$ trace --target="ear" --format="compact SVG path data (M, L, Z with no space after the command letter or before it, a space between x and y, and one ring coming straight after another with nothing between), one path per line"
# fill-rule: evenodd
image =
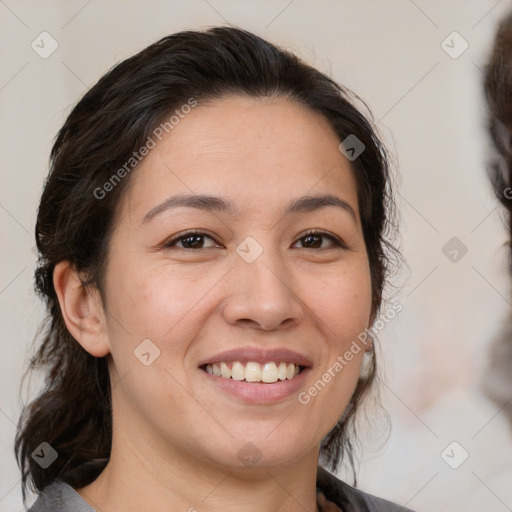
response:
M86 288L81 282L79 273L73 268L69 261L62 261L56 265L53 274L53 281L59 302L64 321L70 333L87 352L96 357L102 357L110 353L108 338L106 317L100 295L97 289Z

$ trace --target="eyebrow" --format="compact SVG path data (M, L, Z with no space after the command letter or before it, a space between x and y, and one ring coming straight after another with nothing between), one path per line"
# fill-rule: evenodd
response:
M178 195L169 197L161 203L150 210L142 219L141 224L147 223L160 214L173 208L184 207L194 208L208 212L226 213L233 216L239 215L238 209L232 201L215 196L202 194L204 195ZM305 213L314 211L329 206L337 207L350 214L353 220L357 222L357 217L352 207L344 200L336 196L329 194L324 194L320 195L311 195L303 196L292 201L287 207L285 211L285 215L297 213Z

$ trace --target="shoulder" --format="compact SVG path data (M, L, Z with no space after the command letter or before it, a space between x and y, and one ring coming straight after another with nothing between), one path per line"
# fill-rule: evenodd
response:
M44 488L28 512L97 512L68 484L61 480L57 480Z
M323 493L327 500L331 501L347 512L413 512L406 507L366 493L351 486L340 480L326 470L322 467L318 465L317 476L317 489Z

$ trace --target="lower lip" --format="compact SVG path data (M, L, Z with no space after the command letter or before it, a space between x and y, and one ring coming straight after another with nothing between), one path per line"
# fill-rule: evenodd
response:
M298 394L298 390L303 386L310 368L305 368L296 376L292 379L288 379L271 383L239 381L212 375L203 370L200 370L208 380L210 382L224 392L248 403L273 403L278 402Z

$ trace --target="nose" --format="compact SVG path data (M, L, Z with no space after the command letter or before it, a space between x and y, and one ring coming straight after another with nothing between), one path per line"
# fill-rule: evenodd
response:
M266 331L289 328L299 324L303 317L303 308L301 300L297 294L293 276L279 251L265 248L255 261L249 263L237 254L234 254L233 268L227 277L227 296L224 302L223 313L225 321L232 325L255 328Z

